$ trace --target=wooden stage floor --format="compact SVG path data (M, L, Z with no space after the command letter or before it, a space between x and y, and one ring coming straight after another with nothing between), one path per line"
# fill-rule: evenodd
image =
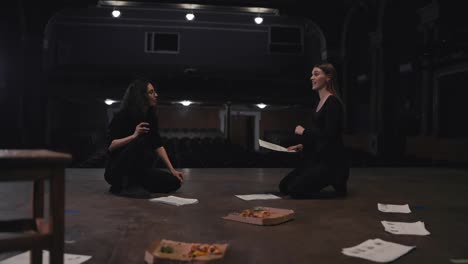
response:
M261 169L257 168L185 169L186 183L173 195L200 200L198 204L178 207L141 200L118 197L108 194L108 184L103 179L103 169L66 169L66 253L88 255L93 257L86 264L114 263L118 264L143 263L145 249L155 240L166 239L194 242L222 242L230 245L222 263L291 263L372 263L366 260L349 257L341 253L342 248L354 246L368 239L376 238L417 247L394 263L451 263L450 259L468 259L468 169L428 168L352 168L349 184L349 196L343 199L334 199L243 201L233 195L277 192L277 185L282 177L292 169L278 168ZM265 206L292 209L296 212L295 220L276 226L256 226L220 219L228 213L243 210L254 206ZM0 188L0 219L27 216L30 210L30 195L32 183L1 183ZM431 235L427 236L395 235L385 232L381 220L409 222L423 221ZM379 212L376 205L380 203L409 204L413 212L409 214L392 214ZM5 259L15 253L2 253L0 259Z

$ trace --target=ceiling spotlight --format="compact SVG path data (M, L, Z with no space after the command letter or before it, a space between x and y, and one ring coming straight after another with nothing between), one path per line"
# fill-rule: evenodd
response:
M119 10L115 9L112 11L112 15L114 18L118 18L121 14L121 12Z
M103 102L107 105L111 105L117 102L119 102L111 99L107 99Z
M263 18L259 16L258 16L254 18L255 23L258 24L262 24L263 22Z
M266 107L268 105L261 103L260 103L256 105L258 108L262 109Z
M188 106L192 104L193 102L186 100L179 102L184 106Z
M186 19L190 21L194 20L195 16L192 11L191 13L187 13L186 15Z

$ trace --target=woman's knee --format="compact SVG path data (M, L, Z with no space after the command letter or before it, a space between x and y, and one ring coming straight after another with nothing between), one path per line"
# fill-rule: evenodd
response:
M158 190L154 192L156 192L169 193L177 191L181 186L181 182L177 179L174 180L176 181L170 180L172 181L168 181L162 186L158 186L156 189Z
M143 183L146 189L152 192L159 193L168 193L173 192L179 189L182 185L179 179L168 172L152 169L149 170L153 172L149 174L143 179Z
M286 194L288 194L288 186L287 181L288 180L284 179L280 182L279 187L279 189L281 193Z
M169 192L173 192L176 191L181 188L182 184L181 183L177 178L176 180L172 185L171 191L170 189Z
M176 177L171 174L170 175L169 177L168 175L168 179L171 179L167 181L167 186L168 192L172 192L178 190L181 186L182 184L180 180Z

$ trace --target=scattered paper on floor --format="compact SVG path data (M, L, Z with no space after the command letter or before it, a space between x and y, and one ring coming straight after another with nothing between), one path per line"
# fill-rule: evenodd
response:
M422 236L429 235L430 233L426 228L424 222L419 221L413 223L399 222L381 221L382 224L387 232L394 234L401 235L418 235Z
M4 260L0 262L0 264L29 264L30 262L30 251L28 251L23 253ZM67 264L79 264L91 259L91 256L83 255L69 254L65 253L64 256L64 263ZM43 250L42 258L43 257L42 263L49 263L49 251L45 250Z
M356 257L365 259L376 262L383 263L391 262L404 255L414 248L414 246L408 246L386 241L379 239L370 239L356 246L342 249L342 253L348 256Z
M460 264L464 263L468 263L468 259L451 259L449 260L453 263Z
M159 202L167 204L179 206L184 205L194 204L198 203L198 200L196 199L183 198L174 196L169 196L165 197L162 197L150 199L151 202Z
M282 198L272 194L250 194L248 195L234 195L237 197L243 200L249 201L252 200L267 200L276 199L280 199Z
M378 203L378 210L382 212L391 213L411 213L411 211L408 204L400 205L388 204L384 204Z

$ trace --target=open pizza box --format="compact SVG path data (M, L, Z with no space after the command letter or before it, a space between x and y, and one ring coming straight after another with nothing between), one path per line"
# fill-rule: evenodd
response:
M252 224L259 225L275 225L283 223L294 219L295 214L293 210L267 207L253 207L255 208L245 210L239 213L230 213L222 218L225 219L235 221Z
M149 247L145 253L145 262L149 264L160 263L177 263L181 262L200 263L220 263L224 256L228 246L228 244L214 244L194 243L190 243L168 240L163 239L156 241Z

